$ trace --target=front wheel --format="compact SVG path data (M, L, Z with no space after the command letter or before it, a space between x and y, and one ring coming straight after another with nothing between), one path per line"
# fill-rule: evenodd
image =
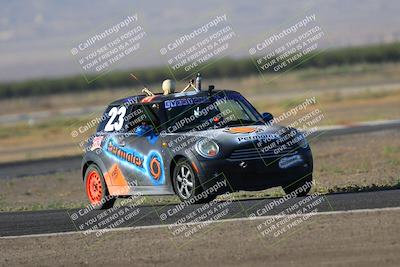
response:
M88 199L91 205L96 209L107 209L112 208L116 199L115 197L110 196L102 173L99 168L95 164L91 164L86 171L84 181L85 187L85 191Z
M173 173L173 183L175 191L179 198L183 201L187 201L193 203L204 203L209 202L217 196L214 194L207 194L203 189L201 185L197 176L192 167L186 159L180 159L177 163Z
M313 184L312 179L312 175L310 174L292 183L282 187L284 191L287 195L292 194L293 194L300 197L305 196L309 193L311 189Z

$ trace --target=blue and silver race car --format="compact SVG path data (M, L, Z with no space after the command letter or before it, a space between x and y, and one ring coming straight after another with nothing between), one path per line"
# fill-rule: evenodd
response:
M173 81L167 80L165 93L154 94L146 89L146 94L120 99L111 103L106 109L100 120L96 133L89 138L82 163L82 173L86 194L90 202L97 208L111 208L117 197L128 197L135 194L150 195L162 195L175 194L182 200L191 203L200 203L210 201L223 192L245 190L251 191L262 190L280 185L287 194L306 195L311 188L313 165L312 153L304 135L296 129L275 125L271 113L260 114L240 93L229 90L215 90L213 86L209 86L208 90L201 90L201 86L193 87L196 91L174 93Z

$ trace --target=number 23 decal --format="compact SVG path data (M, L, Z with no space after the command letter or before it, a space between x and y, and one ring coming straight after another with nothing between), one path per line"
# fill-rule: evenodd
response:
M124 106L122 106L118 109L117 107L113 107L108 113L108 114L110 117L110 118L105 127L104 130L108 132L113 131L118 131L122 128L124 120L124 117L126 113L126 107ZM117 116L118 116L118 120L114 122L114 121Z

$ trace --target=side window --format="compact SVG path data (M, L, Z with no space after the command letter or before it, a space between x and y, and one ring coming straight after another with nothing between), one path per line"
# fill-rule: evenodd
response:
M130 116L129 115L128 131L132 131L137 127L143 124L146 124L154 127L155 128L159 127L160 121L157 113L158 111L156 107L152 107L151 105L135 105L132 109ZM152 104L155 105L159 105L157 104Z
M142 105L134 105L132 108L130 115L129 113L128 121L129 121L126 126L126 131L134 131L134 129L142 124L146 119L146 115L142 107Z
M146 114L146 120L147 120L149 125L152 125L155 129L159 128L160 124L159 112L160 114L159 108L160 108L158 103L152 103L154 104L150 104L143 106L144 110Z

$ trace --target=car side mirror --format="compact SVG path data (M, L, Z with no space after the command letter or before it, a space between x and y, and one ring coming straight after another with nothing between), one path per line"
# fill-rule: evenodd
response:
M263 120L267 123L273 120L274 118L272 114L267 112L264 112L262 115Z

